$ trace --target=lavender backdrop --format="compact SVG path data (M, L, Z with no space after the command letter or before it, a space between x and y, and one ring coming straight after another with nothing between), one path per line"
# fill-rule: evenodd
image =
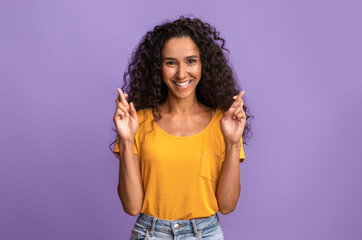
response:
M4 1L0 2L0 89L1 118L0 131L0 239L60 239L127 239L137 217L125 215L117 195L118 161L107 147L114 139L112 128L115 108L116 88L121 86L123 72L132 51L144 33L167 19L175 19L181 15L198 17L213 24L226 40L226 46L231 52L230 59L245 92L245 103L255 116L253 127L254 136L249 145L245 145L246 160L241 166L241 195L235 212L220 218L226 239L264 240L315 239L362 239L361 221L362 207L361 154L362 132L360 124L362 119L361 106L361 5L354 1L299 1L277 0L231 1L118 1L114 0Z

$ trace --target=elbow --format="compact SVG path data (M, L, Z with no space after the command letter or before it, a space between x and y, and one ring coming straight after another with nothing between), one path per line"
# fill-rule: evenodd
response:
M120 199L122 204L123 210L126 214L133 216L135 216L139 214L142 208L142 203L140 204L136 204L135 201L127 201L124 196L123 197L121 193L118 189L118 195Z
M224 215L226 215L232 212L236 209L237 201L218 201L218 205L220 213Z
M140 213L141 209L142 208L128 207L127 208L123 208L124 212L129 215L134 216L138 215Z
M230 208L223 207L225 208L219 208L220 213L223 213L221 214L226 215L234 211L235 209L235 207L232 208L228 207Z
M138 210L128 209L124 209L125 213L129 214L127 215L135 216L139 214L141 212Z
M220 213L224 215L228 214L232 212L236 209L236 207L240 193L241 188L239 183L238 192L238 194L230 197L231 198L223 198L221 194L217 195L218 204Z
M138 207L134 207L136 206L131 204L126 204L124 200L123 202L121 197L120 196L121 200L121 201L123 209L124 212L129 215L134 216L138 215L140 213L142 206Z

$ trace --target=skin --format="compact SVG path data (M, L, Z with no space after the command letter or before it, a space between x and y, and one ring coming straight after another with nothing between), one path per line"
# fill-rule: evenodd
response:
M165 83L168 87L168 95L166 101L159 106L161 110L162 118L157 123L160 127L171 134L179 136L187 136L196 134L206 127L210 120L212 109L204 105L197 101L195 89L201 78L201 70L202 65L198 48L191 38L187 37L173 38L167 41L162 52L162 76ZM141 177L140 164L138 155L133 153L133 142L138 126L138 119L135 108L132 103L129 104L126 99L127 95L118 88L117 90L119 95L116 100L117 108L113 119L117 129L120 138L119 142L120 156L120 169L118 191L125 212L131 215L136 215L141 211L144 195ZM216 196L221 214L227 214L231 212L235 209L240 193L240 176L239 155L241 148L240 140L242 136L246 122L246 115L243 109L243 102L242 97L245 92L243 91L233 97L234 101L230 107L224 114L220 121L221 128L225 143L225 158L219 179ZM184 82L187 80L191 80L189 87L184 90L177 89L173 82Z
M211 118L212 109L204 105L197 101L195 90L201 78L202 66L199 50L193 40L188 37L183 37L179 38L173 38L167 41L162 51L162 76L164 81L168 88L168 95L166 101L159 106L161 111L162 118L156 122L161 128L172 135L181 136L188 136L193 135L199 132L207 126ZM187 89L183 90L178 89L174 82L183 82L191 80L190 84Z
M235 210L240 193L241 186L240 185L240 166L239 157L241 149L241 144L240 140L244 130L246 122L246 115L243 109L243 103L242 97L246 91L241 91L238 95L234 96L234 102L224 114L220 121L221 127L225 142L225 159L223 163L216 194L220 211L223 214L227 214Z
M143 186L141 176L140 161L138 155L133 152L133 147L134 137L138 128L138 117L132 102L129 104L126 99L127 94L124 94L119 88L117 89L119 96L116 100L117 108L113 120L117 129L119 137L120 162L119 169L119 181L117 189L124 211L128 214L134 216L140 212L142 207L144 195Z

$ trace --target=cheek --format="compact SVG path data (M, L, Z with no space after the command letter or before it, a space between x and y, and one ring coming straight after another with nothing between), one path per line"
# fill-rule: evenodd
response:
M202 73L202 69L201 66L196 66L194 70L193 69L193 73L195 76L199 76L200 77Z
M162 70L162 74L165 80L166 80L172 77L175 73L173 72L176 72L172 69L168 68L163 68Z

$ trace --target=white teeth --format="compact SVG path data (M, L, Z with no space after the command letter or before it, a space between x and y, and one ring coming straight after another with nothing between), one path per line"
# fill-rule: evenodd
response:
M184 83L179 83L175 82L176 85L183 87L188 85L191 81L191 80Z

